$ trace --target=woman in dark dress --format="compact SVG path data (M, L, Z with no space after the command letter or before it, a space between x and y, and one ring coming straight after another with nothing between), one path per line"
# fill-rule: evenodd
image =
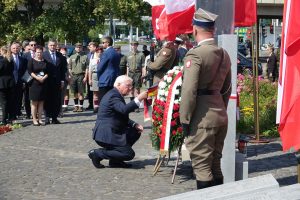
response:
M29 98L31 101L31 111L33 119L33 124L34 126L45 125L45 124L42 120L42 116L44 108L44 102L46 95L47 86L46 81L48 77L47 70L47 65L46 61L42 58L43 50L42 46L37 46L36 48L35 57L32 59L28 61L28 69L29 75L30 73L33 78L33 80L29 88Z
M7 47L3 46L0 50L0 55L1 53L0 60L0 103L2 111L2 118L0 122L1 123L5 125L11 120L13 120L14 116L13 115L13 106L15 105L11 105L12 100L13 96L13 89L15 85L15 82L13 74L14 69L14 65L9 51Z

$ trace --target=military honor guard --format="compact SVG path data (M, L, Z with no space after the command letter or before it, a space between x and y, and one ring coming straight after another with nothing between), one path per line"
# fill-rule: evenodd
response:
M183 128L183 132L186 137L185 143L190 155L194 172L196 176L197 185L197 189L200 189L216 185L223 184L223 176L220 165L225 136L226 137L228 122L227 111L227 106L231 92L231 62L228 53L223 49L218 47L214 40L214 24L218 16L201 8L196 11L193 20L193 35L198 44L195 48L189 50L184 59L183 79L180 110L180 118Z

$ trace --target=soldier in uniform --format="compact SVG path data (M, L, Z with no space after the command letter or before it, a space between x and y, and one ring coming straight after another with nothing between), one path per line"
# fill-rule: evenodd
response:
M128 75L128 76L133 79L133 90L131 91L131 95L130 99L133 100L135 95L141 94L140 93L140 89L142 86L142 71L144 67L145 59L145 57L143 53L139 51L138 52L138 47L139 43L137 41L133 41L131 44L131 53L130 51L127 57ZM136 111L138 112L138 108Z
M76 43L75 48L76 53L74 54L70 57L69 66L69 70L72 77L71 86L70 84L71 89L74 94L74 108L73 112L82 112L83 110L83 106L84 98L83 94L85 90L85 84L87 80L88 72L88 67L87 69L88 63L88 57L84 53L82 50L82 44L80 43ZM79 99L79 103L78 105L78 101Z
M215 21L218 16L200 8L195 12L193 20L193 34L195 39L199 44L187 53L184 62L184 70L181 99L180 112L180 118L183 128L183 132L186 137L186 145L191 157L193 170L196 175L197 189L205 188L216 185L223 184L223 175L221 170L220 163L224 141L227 131L228 119L226 110L231 92L231 62L228 53L223 49L216 46L213 36L214 30L214 25Z
M166 72L173 67L177 65L176 60L175 62L176 56L176 48L174 47L174 43L169 41L164 46L158 53L154 62L149 61L149 62L147 65L149 68L154 74L153 84L158 83L163 77Z
M123 54L121 52L121 46L119 45L115 45L114 48L120 55L121 56L120 65L120 75L127 75L127 57Z

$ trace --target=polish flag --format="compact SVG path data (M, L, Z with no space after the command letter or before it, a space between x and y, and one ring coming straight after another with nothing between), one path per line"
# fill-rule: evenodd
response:
M143 0L149 3L152 7L152 24L154 33L156 37L162 40L168 39L169 40L175 40L177 34L192 33L193 28L192 27L192 21L195 10L195 0Z
M280 70L278 86L277 116L276 122L279 123L279 131L282 142L283 149L284 151L288 150L293 147L295 151L296 150L300 149L300 61L300 20L299 22L300 15L300 0L285 0L284 5L284 11L283 20L281 52L280 65Z
M257 0L235 0L235 26L238 27L245 27L252 26L256 23L257 17Z
M195 0L165 0L165 5L168 24L168 30L169 34L168 39L171 40L175 40L177 34L183 34L192 33L193 29L192 22L193 16L195 12Z
M161 39L160 36L161 29L160 28L164 29L163 24L164 21L166 21L165 10L165 5L164 0L143 0L148 3L152 6L152 24L154 35L155 35L157 39Z

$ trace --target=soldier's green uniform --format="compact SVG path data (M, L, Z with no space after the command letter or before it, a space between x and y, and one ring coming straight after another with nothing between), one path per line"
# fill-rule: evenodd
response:
M176 58L176 50L174 46L165 46L167 47L163 47L158 53L155 60L152 62L150 61L147 66L153 71L154 75L153 84L157 83L162 79L166 72L177 64L175 60Z
M126 75L127 73L127 56L126 56L122 54L119 55L121 56L120 63L120 75Z
M128 56L127 57L128 75L130 77L133 79L133 87L136 88L141 88L142 84L142 79L141 81L142 74L142 70L144 66L145 61L145 57L143 53L138 51L136 52L130 52Z
M82 52L78 53L76 53L71 56L69 60L69 69L71 73L72 77L72 81L70 86L73 93L84 93L85 89L83 82L88 64L88 60L87 55L86 55Z
M227 111L227 106L231 92L231 62L228 53L223 49L216 46L213 38L208 38L199 41L198 46L190 50L186 55L184 59L183 83L182 87L180 111L180 120L183 126L184 133L187 135L185 142L191 158L193 167L197 182L197 188L199 189L223 183L223 176L220 165L220 161L222 156L222 151L227 131L228 122ZM209 16L209 22L217 17L210 13L199 8L200 15ZM204 22L202 19L200 25ZM195 13L194 21L197 14Z

